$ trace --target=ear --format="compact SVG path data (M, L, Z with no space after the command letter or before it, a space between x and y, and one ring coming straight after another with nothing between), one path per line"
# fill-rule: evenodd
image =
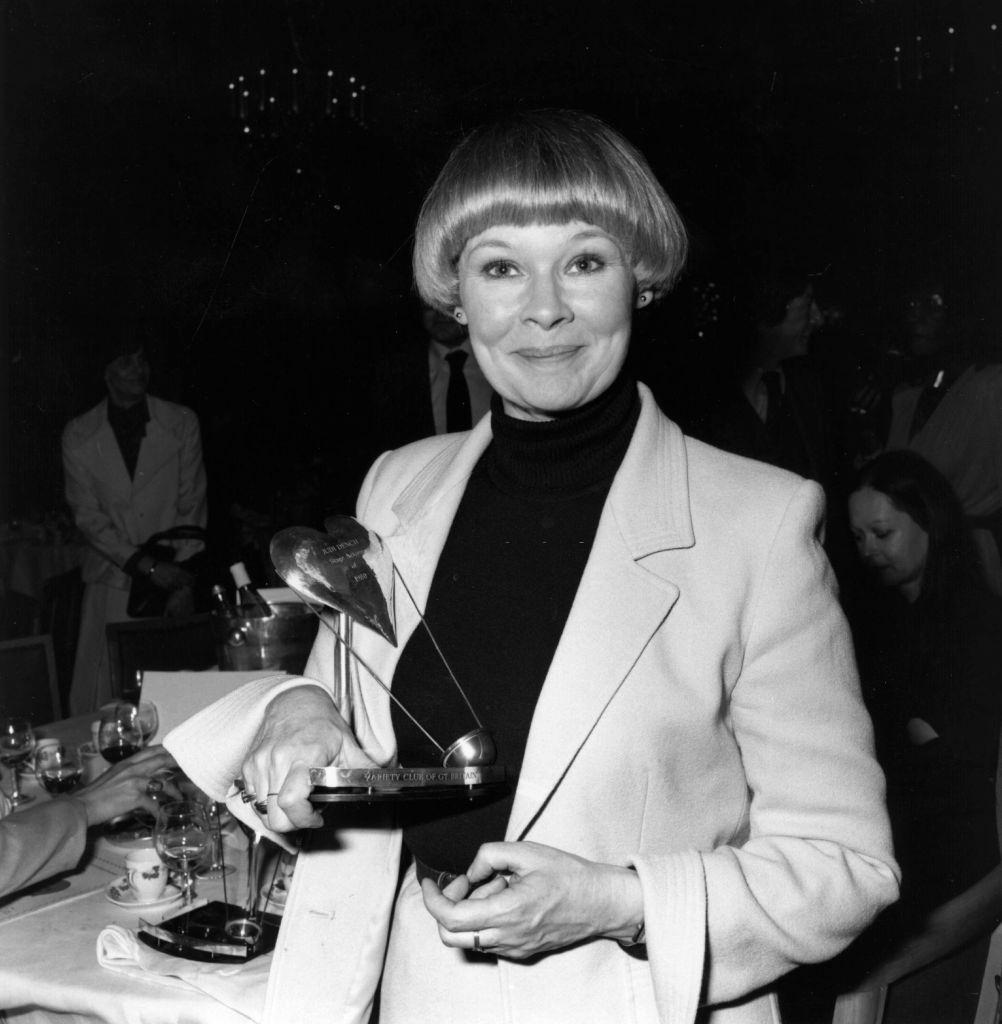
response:
M649 289L646 289L639 292L634 303L638 309L649 305L653 298L653 290Z
M453 313L455 320L461 324L466 324L467 320L465 312L461 307L458 306L454 309Z

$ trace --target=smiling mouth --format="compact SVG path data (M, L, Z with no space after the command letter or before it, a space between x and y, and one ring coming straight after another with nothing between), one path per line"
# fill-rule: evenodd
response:
M558 360L576 354L581 348L577 345L559 345L540 349L530 348L518 350L515 354L522 358L534 361Z

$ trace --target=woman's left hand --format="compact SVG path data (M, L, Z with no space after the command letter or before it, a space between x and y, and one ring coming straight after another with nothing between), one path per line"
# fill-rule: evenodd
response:
M531 842L483 844L467 872L441 890L429 878L421 882L425 905L437 922L443 944L519 960L599 936L621 940L632 939L643 920L642 892L638 876L630 869L591 861L563 851Z

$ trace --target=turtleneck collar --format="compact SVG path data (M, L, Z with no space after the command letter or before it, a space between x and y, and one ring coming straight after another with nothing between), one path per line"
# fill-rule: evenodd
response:
M529 421L513 418L505 413L500 397L495 395L491 406L493 440L484 457L490 479L498 489L508 493L549 498L565 495L569 497L610 483L624 457L640 413L640 399L636 384L631 375L623 372L604 393L584 405L550 421Z

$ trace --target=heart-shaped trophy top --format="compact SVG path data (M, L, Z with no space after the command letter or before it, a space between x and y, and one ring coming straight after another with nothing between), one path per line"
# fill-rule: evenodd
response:
M325 521L326 533L307 527L289 527L278 532L270 543L270 555L276 572L292 589L315 602L337 610L370 627L396 647L396 640L393 610L393 570L392 557L380 537L350 516L331 516Z

